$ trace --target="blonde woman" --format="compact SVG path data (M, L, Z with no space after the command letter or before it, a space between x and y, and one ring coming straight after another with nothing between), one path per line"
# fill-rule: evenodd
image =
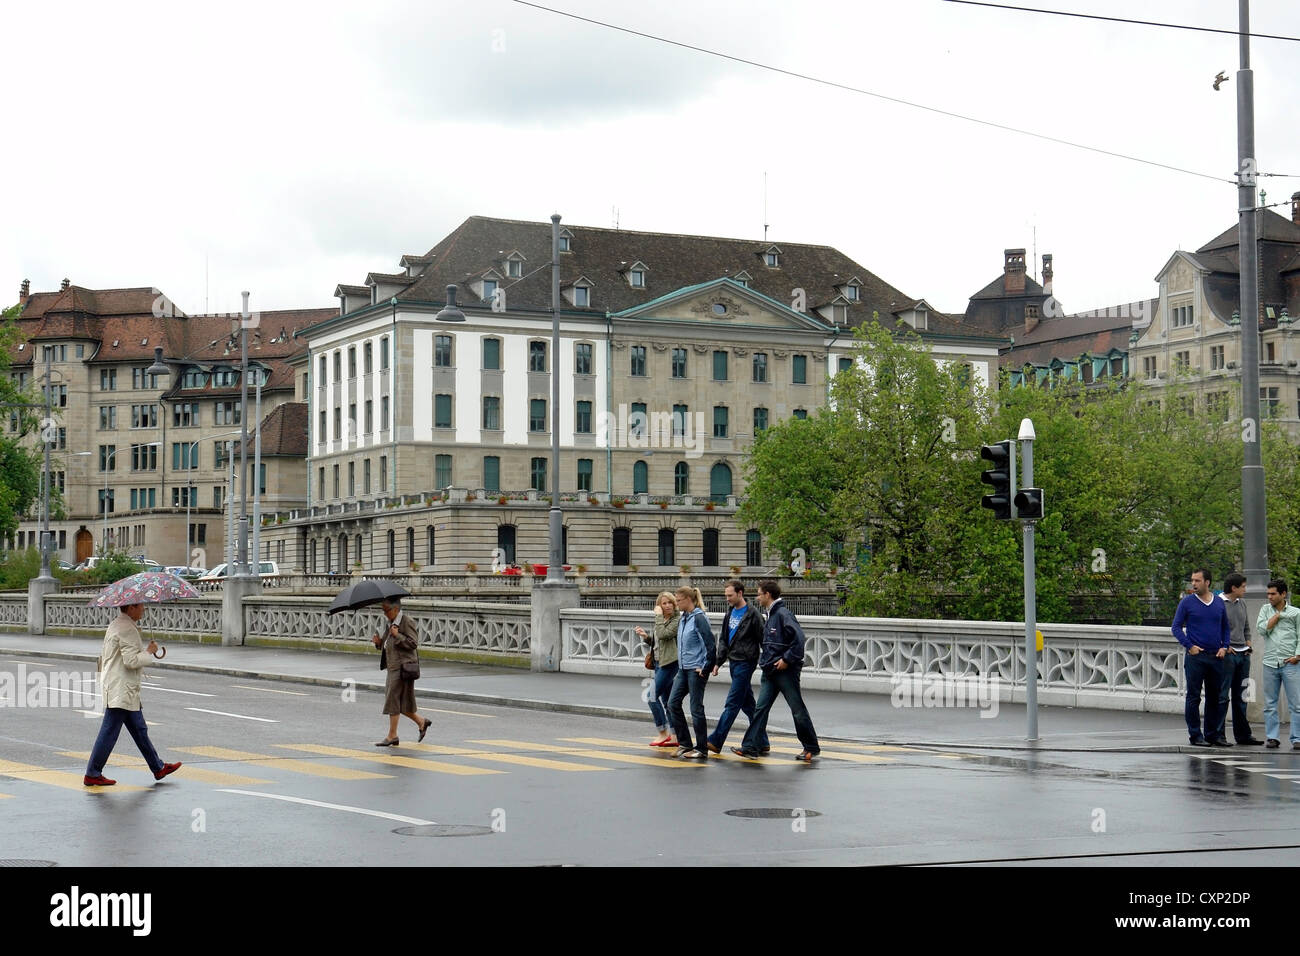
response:
M705 687L716 662L716 644L698 587L682 586L675 593L676 606L681 613L678 634L679 669L669 697L668 714L673 723L679 744L674 756L683 759L707 759L707 725L704 706ZM693 741L683 710L683 700L688 696L696 735Z
M650 648L654 677L652 695L648 701L658 734L650 745L657 747L674 747L678 745L665 710L670 690L678 672L677 634L680 617L674 595L665 590L658 595L651 635L638 625L634 630Z

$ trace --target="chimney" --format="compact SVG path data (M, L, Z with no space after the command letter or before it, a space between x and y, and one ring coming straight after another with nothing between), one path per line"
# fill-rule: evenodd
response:
M1053 290L1052 286L1053 280L1053 256L1045 253L1042 257L1042 265L1043 287L1045 294L1051 295Z
M1004 293L1010 295L1023 294L1025 290L1025 249L1004 249Z
M1040 310L1038 304L1026 304L1025 311L1025 332L1027 336L1040 322Z
M30 279L25 279L21 281L20 292L18 304L21 306L25 305L30 297Z
M1300 225L1300 191L1292 194L1291 198L1292 204L1292 217L1293 223Z
M70 285L70 280L66 277L62 280L61 287L61 291L65 291L69 289Z

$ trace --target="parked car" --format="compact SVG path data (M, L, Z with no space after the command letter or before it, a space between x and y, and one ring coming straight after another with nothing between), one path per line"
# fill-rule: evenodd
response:
M130 558L137 563L143 565L147 571L164 571L163 565L143 555L135 555Z
M200 580L207 581L222 580L229 575L229 565L223 562L201 576ZM260 577L273 577L279 574L278 564L273 561L261 561L259 571Z
M183 578L200 578L208 573L206 569L199 567L175 566L169 566L165 568L167 572Z

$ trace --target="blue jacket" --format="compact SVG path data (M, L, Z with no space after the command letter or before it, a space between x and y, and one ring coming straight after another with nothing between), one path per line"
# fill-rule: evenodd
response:
M682 669L711 671L715 663L715 639L706 613L700 607L691 613L682 615L678 628L678 659Z
M1188 594L1179 603L1171 629L1173 636L1187 649L1194 645L1216 654L1219 648L1228 648L1231 642L1230 629L1225 602L1216 595L1207 607L1196 594Z
M768 608L768 615L759 662L759 667L764 670L774 667L779 659L785 659L789 668L798 669L803 665L804 657L805 636L793 613L785 605L783 599L778 599Z

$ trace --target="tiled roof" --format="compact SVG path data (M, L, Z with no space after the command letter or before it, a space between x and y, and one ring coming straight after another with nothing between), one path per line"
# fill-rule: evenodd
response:
M1300 243L1300 226L1271 210L1261 210L1258 222L1258 238L1262 241L1274 241L1286 243ZM1238 224L1235 224L1198 249L1197 253L1220 251L1238 246Z
M285 456L305 458L308 450L308 407L306 403L287 402L278 406L261 421L262 456ZM238 453L241 442L234 442L234 452Z
M764 265L763 253L777 243L753 240L628 231L567 224L571 251L561 254L561 281L568 284L583 274L594 284L588 311L566 306L566 311L623 312L672 291L712 279L749 272L751 288L778 301L791 303L796 288L802 288L809 304L828 301L838 292L837 286L856 276L861 284L861 301L847 303L850 326L869 320L874 309L885 317L913 299L840 252L827 246L782 242L780 268L770 269ZM457 283L459 303L472 307L480 304L465 281L501 265L508 253L516 250L526 258L525 276L502 283L509 309L549 311L551 304L550 270L551 224L471 216L433 248L427 255L432 261L402 298L443 303L447 284ZM624 270L638 260L646 265L646 284L642 289L629 286Z
M1025 288L1023 292L1011 293L1005 291L1005 274L1003 273L993 280L981 290L970 297L972 300L983 299L994 299L1023 297L1030 298L1042 297L1046 295L1044 288L1029 275L1024 276Z

